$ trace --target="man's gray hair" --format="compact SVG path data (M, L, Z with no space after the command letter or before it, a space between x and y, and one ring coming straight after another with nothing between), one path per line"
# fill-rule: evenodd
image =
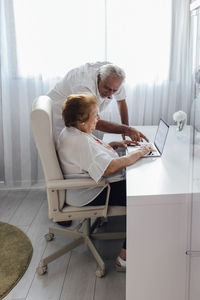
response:
M101 66L99 70L100 77L102 81L104 81L110 76L122 79L122 81L124 81L126 76L124 70L116 65L114 64L106 64L102 66Z

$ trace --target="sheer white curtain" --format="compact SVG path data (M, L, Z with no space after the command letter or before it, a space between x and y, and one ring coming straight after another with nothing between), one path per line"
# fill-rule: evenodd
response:
M1 47L1 74L3 122L3 136L4 142L1 146L4 151L5 179L6 186L29 186L41 181L43 182L43 175L41 166L33 140L30 125L30 115L31 105L35 97L46 93L68 69L87 61L105 60L104 51L105 47L104 38L104 2L97 0L75 0L71 1L59 0L28 0L0 0L1 25L0 29Z
M19 185L29 186L44 179L40 164L32 138L29 119L30 110L33 99L37 96L46 93L67 70L88 61L108 60L116 63L125 69L127 76L126 85L130 124L156 124L161 116L171 123L173 112L180 108L187 112L190 106L190 83L189 34L189 0L145 0L141 1L123 0L75 0L71 1L61 0L0 0L0 6L1 72L3 127L3 145L5 172L5 181L8 186ZM107 117L116 121L119 117L116 105L110 108L111 113L107 112Z
M184 110L189 114L191 103L191 62L192 56L190 52L190 37L189 33L190 25L190 21L189 0L154 0L134 1L124 0L122 5L122 0L109 0L107 4L107 58L124 68L127 74L126 85L127 98L130 124L137 125L148 125L157 124L161 116L172 125L173 123L172 115L176 110ZM107 113L111 119L118 116L117 108L114 113L110 108L110 115Z
M33 78L28 78L20 76L16 45L15 23L13 5L13 1L7 0L9 1L0 1L1 5L0 10L1 14L0 18L1 22L1 79L2 101L2 107L3 129L3 144L1 146L4 153L5 181L8 186L19 185L29 186L36 178L40 180L43 176L35 147L33 143L29 122L29 117L31 104L35 96L44 92L47 87L40 76Z

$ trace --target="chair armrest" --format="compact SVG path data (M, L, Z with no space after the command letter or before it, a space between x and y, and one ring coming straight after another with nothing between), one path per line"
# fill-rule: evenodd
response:
M76 179L72 179L56 180L52 180L47 182L46 185L47 189L52 191L59 190L76 189L93 187L102 186L105 188L107 187L107 192L105 205L104 212L104 217L106 217L108 212L108 208L110 191L110 184L104 179L97 183L92 179L88 178L78 178ZM55 203L57 203L56 200Z
M100 186L105 186L107 183L105 179L102 179L100 182L96 183L93 179L87 178L79 178L75 179L57 180L52 180L47 182L46 185L47 188L50 189L58 190L73 189L87 188L91 187Z

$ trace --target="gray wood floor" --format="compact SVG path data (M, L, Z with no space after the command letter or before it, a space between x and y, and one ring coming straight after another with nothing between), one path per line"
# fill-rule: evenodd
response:
M122 241L99 241L95 244L106 263L106 276L102 278L96 278L95 273L97 265L93 257L85 245L78 247L72 251L49 264L48 269L48 273L42 276L37 275L36 268L41 258L51 253L71 240L57 236L52 242L46 242L43 235L48 232L48 227L54 224L48 219L47 212L47 202L45 192L40 190L32 190L28 191L12 190L13 191L0 190L0 221L9 223L18 227L25 232L30 239L34 248L32 260L25 274L16 286L4 299L7 300L100 300L121 300L125 299L125 274L116 272L115 269L115 260L119 252L122 245ZM100 229L104 231L120 231L124 229L125 225L125 221L123 217L110 218L108 223ZM60 226L55 223L54 226ZM72 227L75 223L74 221Z

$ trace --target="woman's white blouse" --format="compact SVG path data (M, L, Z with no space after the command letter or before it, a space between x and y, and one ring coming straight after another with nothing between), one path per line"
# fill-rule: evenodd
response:
M57 150L62 170L65 178L74 178L87 177L89 176L97 182L101 179L105 171L110 163L113 159L118 157L118 154L108 145L104 143L91 134L88 134L81 131L74 127L65 127L60 134L57 144ZM82 206L87 204L96 198L99 193L103 190L103 187L97 187L93 188L76 190L68 190L67 195L66 202L71 205L78 206Z

